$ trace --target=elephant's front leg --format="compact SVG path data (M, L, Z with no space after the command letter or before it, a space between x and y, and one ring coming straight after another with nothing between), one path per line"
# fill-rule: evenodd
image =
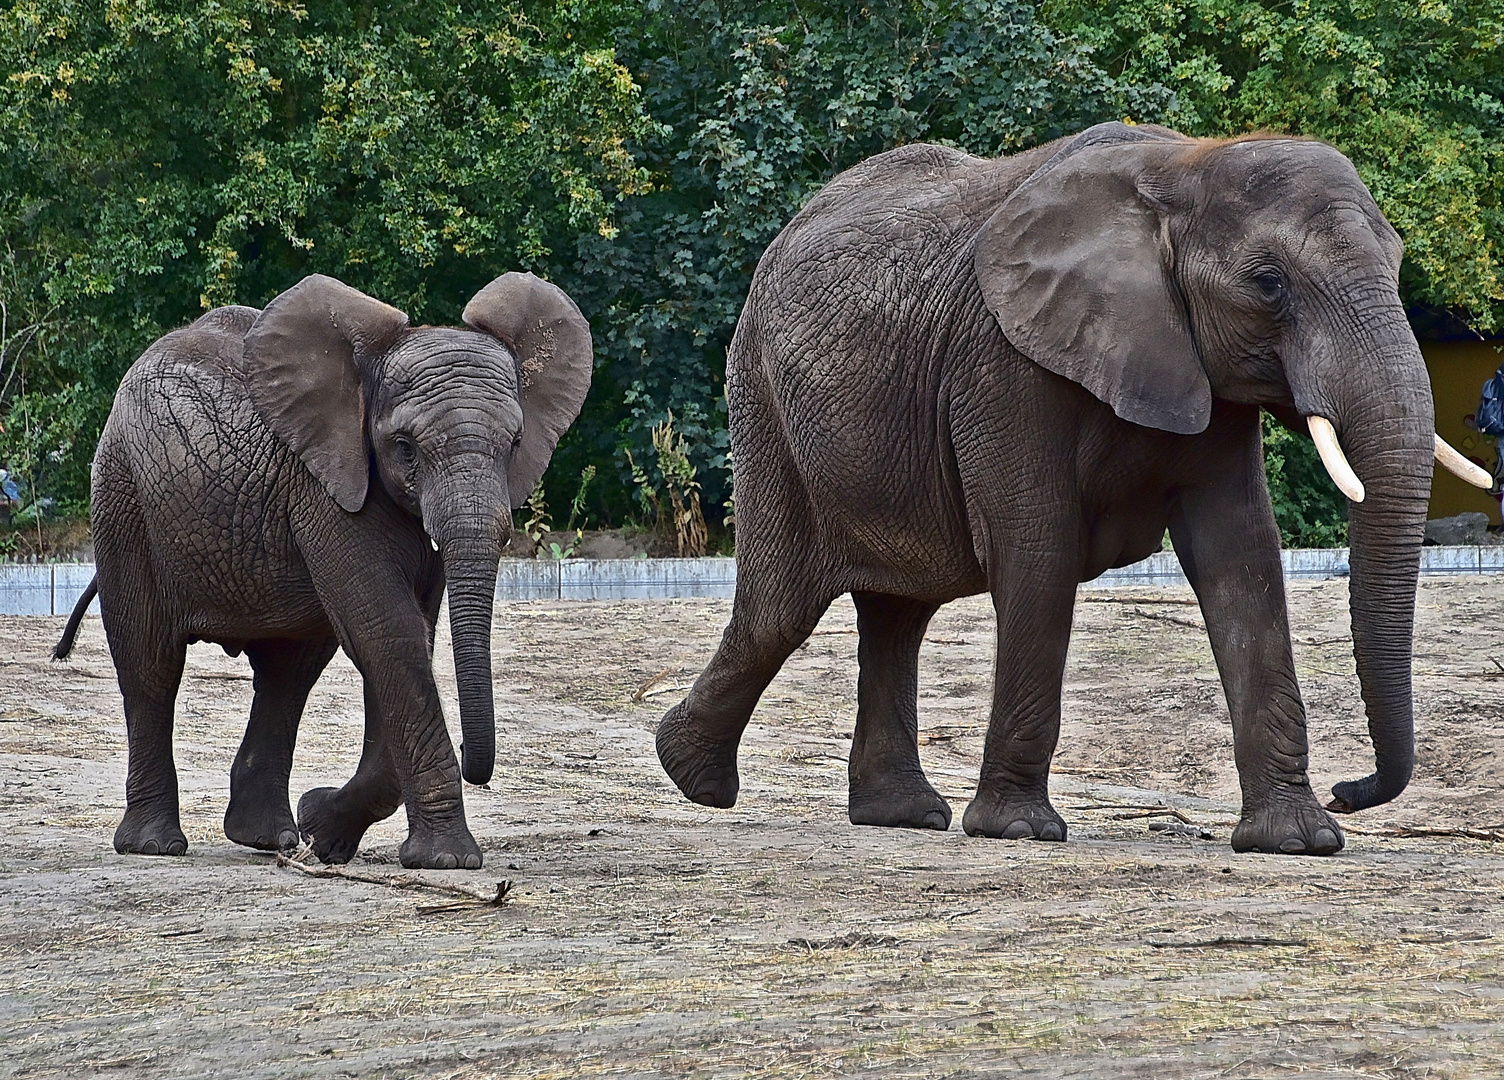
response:
M1047 545L1032 545L1032 552L1021 549L997 553L992 592L998 621L994 699L977 793L963 816L963 827L969 835L1016 839L1065 840L1067 826L1048 800L1048 773L1060 729L1062 683L1072 618L1077 574L1075 563L1059 551L1046 552Z
M364 679L370 685L391 763L397 776L407 811L409 834L399 850L400 862L408 868L475 869L482 865L482 854L467 825L462 800L460 767L446 728L435 683L426 657L426 629L416 642L408 640L401 659L382 658L359 664Z
M375 698L369 682L364 687L365 731L362 752L356 774L342 788L321 787L308 790L299 800L297 812L298 827L322 862L344 864L353 858L366 831L374 824L392 815L403 803L403 789L389 750L380 704Z
M1242 817L1231 838L1234 850L1294 854L1330 854L1344 847L1343 831L1317 801L1309 783L1306 718L1295 675L1289 635L1278 533L1264 485L1261 463L1249 460L1221 483L1183 492L1171 516L1170 529L1175 551L1199 599L1226 696L1233 728L1235 757L1243 795Z
M351 858L366 827L394 812L394 782L408 813L409 834L399 852L402 865L412 868L480 868L483 856L466 823L462 799L460 767L445 724L429 654L430 624L410 581L378 564L362 578L350 573L325 578L319 590L343 645L362 675L366 690L366 745L357 774L337 792L317 788L299 801L299 826L322 856L338 862Z

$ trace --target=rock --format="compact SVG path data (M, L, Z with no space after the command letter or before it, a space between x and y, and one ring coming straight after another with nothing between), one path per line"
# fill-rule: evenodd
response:
M1449 546L1467 546L1488 543L1489 516L1480 512L1469 512L1450 517L1426 521L1424 541L1426 545Z

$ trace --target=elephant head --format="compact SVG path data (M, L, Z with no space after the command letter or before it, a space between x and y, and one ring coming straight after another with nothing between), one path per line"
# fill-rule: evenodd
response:
M445 569L463 736L461 773L472 784L488 782L494 765L494 720L490 660L490 631L500 550L511 534L511 509L522 505L541 477L559 437L579 412L593 371L589 325L564 291L529 274L509 273L486 285L468 304L462 318L472 329L409 326L407 315L330 277L314 274L272 300L245 334L243 366L251 401L271 429L298 457L334 502L351 515L362 511L373 472L395 503L418 518L439 552Z
M1085 387L1127 421L1176 433L1197 434L1210 422L1212 398L1296 411L1307 420L1329 473L1350 501L1351 609L1357 667L1377 760L1374 775L1334 786L1332 810L1351 811L1388 801L1404 790L1413 769L1412 632L1418 564L1434 457L1480 486L1489 483L1435 436L1430 381L1396 289L1403 244L1346 158L1320 141L1259 135L1231 140L1193 140L1162 128L1114 123L1091 128L1056 153L1003 202L977 238L973 263L984 299L1011 343L1034 362Z

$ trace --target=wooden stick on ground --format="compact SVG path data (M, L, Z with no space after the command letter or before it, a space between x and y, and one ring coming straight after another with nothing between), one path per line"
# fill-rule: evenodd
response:
M1396 826L1377 828L1366 828L1342 823L1344 831L1358 835L1400 838L1462 838L1490 842L1504 842L1504 827L1483 828L1461 827L1428 827Z
M1088 603L1156 604L1191 606L1196 606L1200 603L1197 599L1132 596L1092 596L1079 596L1079 602Z
M648 695L649 690L666 677L678 669L668 666L641 683L631 697L632 703L642 703Z
M1254 936L1219 936L1214 938L1199 940L1159 940L1149 939L1146 943L1155 948L1205 948L1228 947L1304 947L1310 944L1308 939L1284 939Z
M1205 631L1205 626L1198 622L1191 620L1144 610L1133 608L1126 613L1147 619L1170 623L1200 631Z
M463 884L428 880L411 874L394 877L368 873L339 866L311 866L279 853L276 862L278 866L293 869L309 877L324 878L336 878L402 889L425 889L462 897L470 902L498 906L506 902L512 887L511 880L502 880L494 882L494 893L482 887Z
M1155 806L1144 804L1093 804L1066 808L1075 811L1091 811L1108 810L1131 811L1130 813L1120 813L1112 815L1114 820L1128 820L1156 816L1171 816L1186 824L1191 824L1190 819L1183 813L1175 808L1161 805Z

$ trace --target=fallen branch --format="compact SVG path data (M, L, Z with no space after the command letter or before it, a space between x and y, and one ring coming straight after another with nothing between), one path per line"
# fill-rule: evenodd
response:
M339 866L310 866L280 853L275 861L278 866L293 869L309 877L324 878L335 878L402 889L425 889L462 897L468 902L464 906L479 905L498 906L507 902L512 886L511 880L502 880L494 882L494 893L484 888L458 883L431 881L411 874L394 877L368 873ZM458 906L450 904L445 909Z
M1207 948L1230 947L1305 947L1309 945L1309 939L1286 939L1252 936L1220 936L1209 939L1182 941L1148 939L1147 944L1155 948Z
M870 948L881 948L892 947L901 943L897 936L857 932L851 932L847 934L826 939L814 939L803 937L788 938L787 944L811 952L839 949Z
M660 695L688 690L692 688L693 683L685 684L673 684L648 691L642 695L641 701Z
M1175 598L1139 597L1098 596L1083 596L1078 599L1084 603L1158 604L1189 606L1196 606L1200 603L1197 599Z
M640 684L631 697L632 703L642 703L648 695L649 690L668 675L675 672L676 668L670 667L662 670Z
M1344 832L1360 835L1400 838L1462 838L1490 842L1504 842L1504 827L1484 828L1458 827L1428 827L1394 826L1378 828L1365 828L1343 823Z
M1133 608L1126 613L1151 620L1170 623L1204 632L1206 628L1202 623L1169 615Z
M1093 804L1081 806L1067 807L1072 810L1087 811L1116 810L1136 812L1113 814L1113 820L1126 820L1165 815L1172 816L1186 824L1191 824L1191 820L1180 811L1171 807L1161 805L1153 806L1145 804Z

